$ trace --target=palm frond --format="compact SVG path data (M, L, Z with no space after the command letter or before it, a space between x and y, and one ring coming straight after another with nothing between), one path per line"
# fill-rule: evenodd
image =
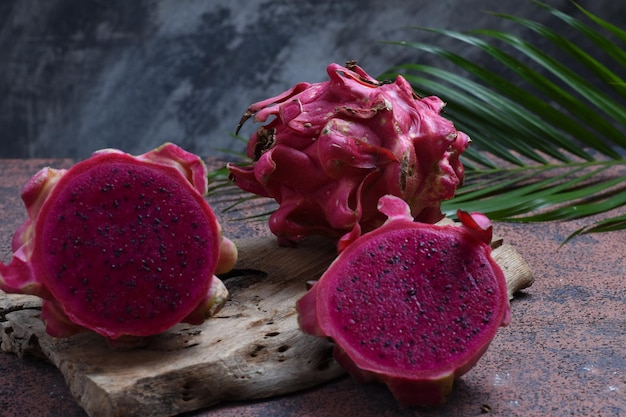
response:
M597 233L608 232L612 231L619 230L626 228L626 215L622 215L607 219L596 222L594 225L586 226L577 230L570 234L567 238L562 244L562 245L566 243L575 237L581 234L590 233Z
M578 219L603 214L609 217L575 231L569 238L582 234L626 229L626 215L614 214L626 208L626 83L620 75L626 68L626 32L577 5L581 17L569 15L541 2L533 3L577 31L592 43L593 47L584 49L553 29L535 21L506 14L492 14L497 18L506 19L551 42L559 54L548 53L524 38L500 31L480 29L462 32L430 28L414 28L436 33L478 50L492 64L490 69L447 49L423 42L387 42L431 54L453 64L455 71L441 69L434 66L409 63L396 66L384 73L381 79L404 75L419 95L438 95L447 102L446 116L472 137L473 144L463 157L467 172L466 182L454 199L444 204L444 210L451 213L458 207L468 210L482 211L495 220L522 222Z

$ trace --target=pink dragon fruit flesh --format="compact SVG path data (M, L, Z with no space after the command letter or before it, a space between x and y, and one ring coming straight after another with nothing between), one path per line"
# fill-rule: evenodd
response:
M463 177L463 167L458 158L468 146L469 137L455 129L453 123L439 115L445 104L436 96L419 98L401 75L393 82L378 82L352 61L345 67L331 63L327 68L329 81L312 84L303 82L275 97L253 104L244 115L237 131L247 119L255 115L254 122L268 122L252 134L247 146L247 154L253 161L244 165L228 164L231 177L239 188L259 195L275 199L279 206L269 219L269 226L281 244L292 244L307 235L318 234L339 237L353 230L357 233L374 229L385 221L376 208L378 200L382 195L390 194L400 197L410 205L413 217L418 221L433 223L441 219L440 201L452 198Z
M15 233L12 243L13 255L10 263L0 265L0 288L6 292L38 295L43 299L41 314L49 334L56 337L65 337L88 329L103 335L110 341L139 338L160 333L180 322L199 324L218 309L228 296L224 284L214 275L232 268L237 256L233 242L222 236L220 225L204 197L207 189L206 167L200 158L171 143L136 157L113 149L97 151L89 158L67 169L44 168L31 178L23 188L22 197L29 217Z
M380 210L389 218L381 227L358 238L341 253L323 275L297 303L300 328L307 333L334 340L334 358L359 382L379 381L385 383L400 403L410 406L443 404L451 391L454 380L471 369L487 349L498 328L510 322L510 310L505 279L502 271L490 256L491 224L484 215L458 211L462 226L448 225L444 226L414 222L406 203L393 195L380 198Z

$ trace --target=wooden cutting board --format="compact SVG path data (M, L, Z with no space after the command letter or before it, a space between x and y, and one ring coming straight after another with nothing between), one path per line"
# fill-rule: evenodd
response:
M27 296L0 294L0 318L3 350L21 355L36 355L45 357L61 371L73 395L90 416L163 417L204 408L226 400L243 400L265 398L309 388L345 374L332 358L332 344L324 339L304 334L298 329L295 303L306 291L305 282L319 277L336 256L334 243L320 238L308 238L296 248L278 247L273 236L236 241L240 255L235 272L223 279L232 297L217 315L200 326L179 325L165 333L151 338L144 347L123 351L112 350L103 338L94 334L84 333L65 339L55 339L47 335L39 316L39 299ZM532 283L532 276L526 264L512 247L503 245L494 250L494 258L502 266L508 281L510 294Z

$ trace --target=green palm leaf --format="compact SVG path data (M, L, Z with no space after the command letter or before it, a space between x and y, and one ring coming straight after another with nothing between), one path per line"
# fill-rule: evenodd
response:
M387 42L432 54L453 63L458 72L409 62L392 68L380 77L391 78L402 74L420 95L438 95L447 102L446 116L472 137L473 144L463 157L466 168L466 182L454 199L444 203L443 209L451 215L457 207L484 212L494 220L528 222L578 219L603 214L606 218L575 231L568 239L581 234L626 229L626 215L620 213L626 206L626 84L618 74L626 69L626 54L623 48L626 32L577 6L583 18L594 26L540 2L532 2L573 28L589 40L595 47L584 50L554 30L535 21L504 14L494 16L512 21L550 41L563 54L549 54L521 37L495 30L477 30L461 32L429 28L415 28L437 33L479 50L490 59L497 71L479 65L451 51L430 44L417 42Z
M472 137L473 144L463 156L467 179L453 199L443 203L442 210L452 217L457 208L483 212L495 220L515 222L535 222L578 219L601 215L605 217L573 232L566 241L584 233L597 233L626 229L626 193L626 83L618 74L626 69L626 32L578 6L580 17L573 16L540 2L531 0L535 5L573 28L590 41L593 47L585 50L558 32L538 22L506 14L492 14L497 18L507 19L551 42L561 54L550 54L521 37L494 30L477 30L462 32L430 28L415 28L450 38L483 53L491 68L477 64L452 51L430 44L418 42L387 42L434 55L455 65L455 72L432 66L408 63L393 67L378 78L392 78L399 74L405 77L419 95L438 95L447 102L446 116ZM213 171L210 177L212 194L220 197L227 210L245 210L245 204L256 197L244 198L239 190L229 186L226 169ZM270 200L264 213L255 217L261 218L275 210Z

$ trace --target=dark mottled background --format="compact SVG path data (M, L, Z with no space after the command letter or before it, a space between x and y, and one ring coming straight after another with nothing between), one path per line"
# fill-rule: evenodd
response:
M450 29L495 28L523 34L519 26L489 15L486 11L505 12L549 22L550 15L528 1L476 0L298 0L109 0L1 0L0 8L0 157L86 157L94 150L106 147L118 147L132 153L142 153L166 141L173 141L193 152L208 156L223 148L242 150L242 144L234 141L231 136L242 114L250 103L276 94L301 81L324 81L326 64L355 58L373 76L398 63L412 61L434 63L433 58L405 47L381 44L382 40L420 40L448 47L451 41L426 32L412 30L409 26L425 26ZM619 26L626 15L626 2L611 0L578 0L584 7ZM549 4L580 17L570 0L545 0ZM460 49L471 58L476 51ZM579 37L569 28L565 32Z

